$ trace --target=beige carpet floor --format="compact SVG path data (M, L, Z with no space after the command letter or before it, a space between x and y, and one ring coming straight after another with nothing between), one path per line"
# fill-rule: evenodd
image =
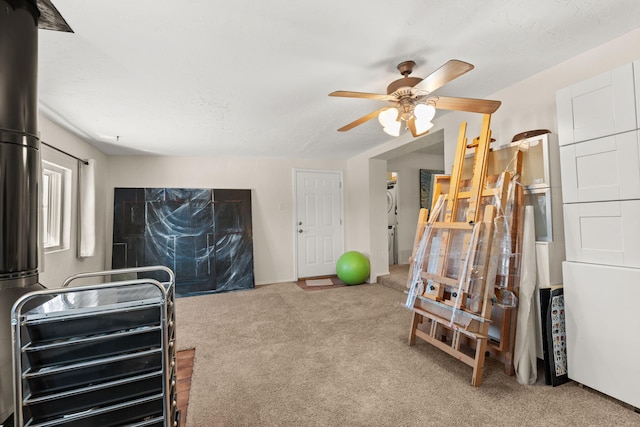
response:
M627 406L587 388L570 383L555 388L545 385L542 377L535 385L523 386L504 374L500 364L489 359L485 369L483 385L478 388L470 387L471 368L427 344L421 342L413 348L406 345L411 312L401 306L404 295L396 290L377 284L354 286L308 293L291 282L264 286L252 290L177 299L178 349L196 347L196 354L189 401L188 427L231 426L486 426L640 426L640 416Z

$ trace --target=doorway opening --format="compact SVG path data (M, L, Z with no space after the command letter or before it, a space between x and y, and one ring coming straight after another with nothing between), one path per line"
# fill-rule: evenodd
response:
M444 170L444 130L439 130L375 157L387 161L387 187L389 187L392 180L395 194L395 216L388 214L389 254L389 266L397 266L406 265L408 270L409 259L412 255L415 237L416 226L421 205L421 187L420 170ZM387 188L387 198L391 197ZM390 241L393 232L393 242Z
M387 172L387 190L386 199L387 203L388 233L388 238L389 264L394 265L398 263L398 257L396 236L397 218L397 203L398 187L397 172Z

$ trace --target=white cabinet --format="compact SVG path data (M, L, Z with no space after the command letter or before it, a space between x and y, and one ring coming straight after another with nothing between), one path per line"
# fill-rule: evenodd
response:
M640 364L637 359L640 352L640 318L637 314L637 306L640 299L640 269L630 269L580 263L563 262L565 309L565 322L567 342L567 363L570 378L630 404L640 408Z
M564 204L564 210L566 247L566 261L571 261L631 267L640 267L640 211L640 200Z
M632 64L628 64L608 72L561 90L557 92L557 101L559 140L561 146L637 129L637 115L635 103L634 84L634 72Z
M598 201L605 200L633 199L640 198L640 153L639 131L633 131L561 147L560 151L562 175L563 199L565 203Z
M640 298L640 178L640 60L558 91L557 98L566 255L563 270L568 366L569 378L640 408L640 365L637 361L640 350L640 316L636 313Z
M638 60L633 63L634 75L634 85L636 93L635 92L636 104L636 112L637 116L636 118L637 122L637 127L640 128L640 71L640 60Z

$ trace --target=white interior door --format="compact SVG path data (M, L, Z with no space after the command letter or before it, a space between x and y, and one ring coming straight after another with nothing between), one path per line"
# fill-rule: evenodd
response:
M336 261L343 252L342 189L342 174L338 171L307 171L299 170L295 172L296 194L297 273L298 278L323 276L335 274Z

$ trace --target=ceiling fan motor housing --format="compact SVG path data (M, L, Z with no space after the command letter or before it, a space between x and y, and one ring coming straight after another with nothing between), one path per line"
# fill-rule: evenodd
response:
M394 81L388 85L387 90L387 94L390 95L402 88L407 88L410 95L410 89L412 88L423 80L422 78L414 77L408 77L408 76Z
M412 73L413 69L416 64L415 62L411 60L406 60L408 61L404 61L399 64L398 64L397 68L401 75L405 76L405 77Z

